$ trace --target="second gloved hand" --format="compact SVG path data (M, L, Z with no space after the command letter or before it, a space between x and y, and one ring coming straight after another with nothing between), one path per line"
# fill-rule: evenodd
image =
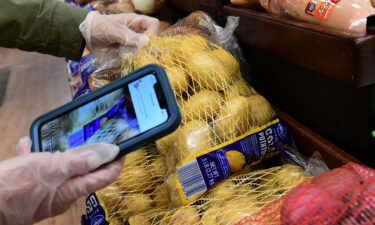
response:
M76 149L67 151L63 153L46 153L48 152L27 154L31 146L31 141L27 138L22 138L18 145L18 152L23 155L1 162L0 163L0 224L15 225L21 224L26 225L31 224L49 217L64 213L74 201L86 194L93 192L110 184L115 181L120 172L122 165L121 161L117 161L100 168L99 167L104 164L112 161L118 154L119 150L117 146L103 143L86 145Z
M148 41L148 36L144 33L156 33L159 28L159 20L148 16L135 14L135 13L107 15L103 15L93 11L88 13L87 17L81 24L79 28L85 39L88 49L95 55L112 48L119 48L119 46L128 46L136 48L142 48Z

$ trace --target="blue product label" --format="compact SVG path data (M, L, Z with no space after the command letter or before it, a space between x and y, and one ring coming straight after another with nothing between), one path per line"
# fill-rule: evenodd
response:
M92 11L93 9L93 7L89 4L85 4L87 5L82 6L82 8Z
M69 74L73 75L71 76L76 76L79 72L79 62L74 61L70 60L68 62L68 70Z
M74 99L75 99L86 94L90 93L91 91L90 89L87 81L85 81L78 89L73 98Z
M82 57L80 61L80 65L81 76L82 82L87 82L87 79L90 74L96 70L96 68L94 65L94 55L90 53Z
M108 218L107 218L105 210L102 206L98 198L95 193L94 193L87 195L86 202L86 214L87 218L86 225L109 225L108 221L107 223Z
M260 128L256 129L235 139L214 147L195 156L183 160L177 167L177 177L178 182L177 186L180 190L180 194L185 204L197 199L200 196L216 183L228 177L231 173L231 169L227 154L243 154L245 159L245 164L251 164L256 162L263 158L267 154L274 153L278 153L279 150L283 150L284 146L290 144L290 137L285 126L282 125L277 119Z

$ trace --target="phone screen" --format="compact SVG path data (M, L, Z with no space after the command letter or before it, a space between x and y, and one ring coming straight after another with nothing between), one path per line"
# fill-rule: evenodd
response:
M115 144L119 144L162 124L168 120L168 113L159 101L156 85L157 81L155 75L149 74L130 83L121 88L113 91L54 119L43 124L40 129L41 140L41 144L43 151L55 152L78 147L85 144L101 142Z

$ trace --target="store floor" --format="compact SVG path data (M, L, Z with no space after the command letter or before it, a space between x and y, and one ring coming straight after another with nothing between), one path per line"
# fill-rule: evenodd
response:
M54 57L35 53L24 52L11 49L0 48L0 68L11 67L11 73L7 83L7 87L3 103L0 107L0 132L2 139L0 146L0 161L16 155L15 145L20 137L28 135L30 125L36 117L61 105L70 101L71 97L68 84L64 59ZM84 212L84 200L82 199L73 205L69 211L62 215L38 223L38 225L76 225L80 224L80 217Z

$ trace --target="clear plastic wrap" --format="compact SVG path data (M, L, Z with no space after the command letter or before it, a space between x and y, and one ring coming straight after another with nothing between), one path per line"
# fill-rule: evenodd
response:
M349 1L341 0L279 0L280 4L289 15L295 18L326 27L349 34L358 35L362 35L366 33L367 17L375 14L375 9L373 8L368 0L353 0Z
M372 5L373 0L352 0L348 1L342 0L259 0L259 4L270 13L283 17L292 17L296 19L323 26L331 29L336 32L354 36L361 36L366 34L367 17L371 16L375 14L375 10ZM239 6L254 7L254 0L231 0L232 3Z

